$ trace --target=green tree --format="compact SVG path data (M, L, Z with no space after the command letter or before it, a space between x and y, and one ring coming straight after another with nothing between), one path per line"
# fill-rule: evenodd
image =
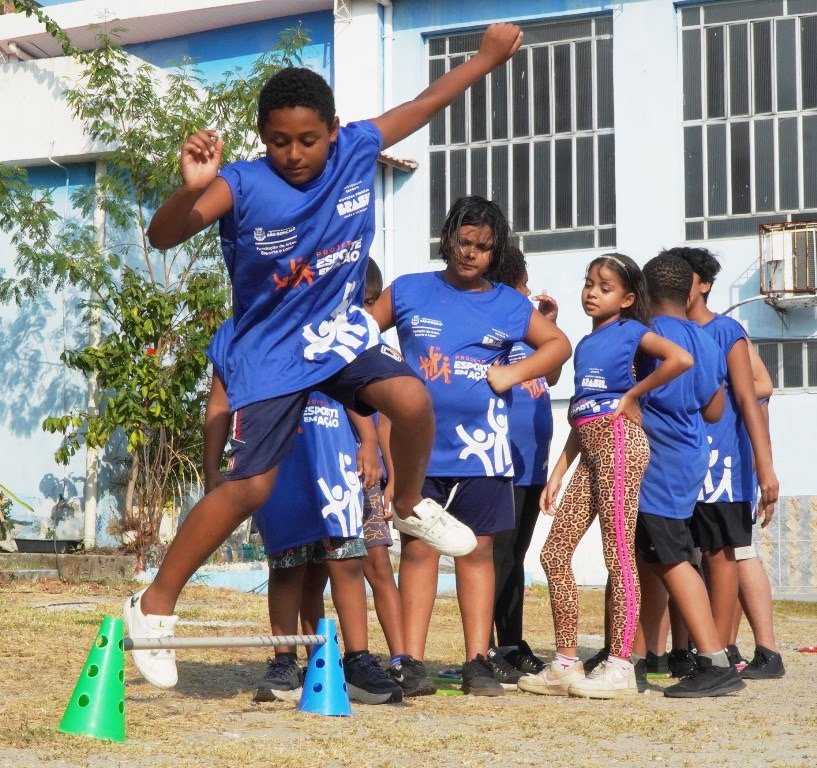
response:
M74 50L63 31L51 26L49 30L81 65L81 78L66 90L67 103L91 140L103 149L98 158L105 163L94 184L71 194L78 217L64 222L49 193L33 189L23 169L0 165L0 229L12 235L16 275L0 281L0 301L18 303L69 286L83 297L81 304L90 335L84 342L61 356L67 366L97 380L98 403L45 419L43 429L65 435L56 459L65 464L85 445L98 448L122 442L128 475L121 513L121 532L131 532L128 545L144 564L150 548L157 543L161 516L198 485L207 364L205 350L214 332L228 315L229 291L215 228L208 229L177 248L161 252L149 246L147 230L151 214L179 183L178 154L185 137L206 126L218 130L224 139L225 162L257 155L256 95L267 78L284 66L300 63L300 50L311 41L302 27L283 31L275 48L259 57L249 71L231 70L216 84L207 84L189 60L168 75L129 55L116 40L121 29L99 34L97 47L88 53ZM98 223L104 214L105 227L101 238ZM25 12L30 3L18 0L17 6ZM43 11L28 9L42 20Z

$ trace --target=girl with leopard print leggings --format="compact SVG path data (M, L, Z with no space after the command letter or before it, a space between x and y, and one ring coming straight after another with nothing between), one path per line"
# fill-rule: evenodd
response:
M678 376L693 365L689 353L648 329L650 310L644 277L633 260L621 254L609 254L593 260L587 270L582 296L583 310L592 320L594 330L577 345L574 357L575 393L568 412L572 428L564 449L543 492L540 507L556 517L542 552L542 563L548 579L556 637L556 658L538 674L524 676L517 685L521 690L550 695L572 695L590 698L614 698L637 690L633 666L629 661L640 605L639 581L635 566L634 541L640 481L649 459L649 447L643 429L639 399ZM571 564L575 549L595 518L599 518L606 566L610 574L612 635L610 655L586 678L577 654L578 592ZM637 381L638 356L652 356L661 362L649 376ZM578 455L581 459L557 511L555 503L564 475Z

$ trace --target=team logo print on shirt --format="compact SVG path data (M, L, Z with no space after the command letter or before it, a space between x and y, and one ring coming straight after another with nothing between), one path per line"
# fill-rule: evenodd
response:
M455 355L453 374L456 376L463 376L470 380L477 381L484 379L491 364L472 357Z
M443 323L435 319L414 315L410 322L413 335L417 338L429 338L433 339L439 336L443 328Z
M318 403L310 403L305 407L302 418L304 423L334 429L339 428L340 424L340 419L339 409Z
M339 483L330 487L325 477L318 478L318 485L325 498L326 503L322 510L323 518L328 519L331 515L336 519L341 531L341 535L346 538L357 536L362 525L362 488L351 457L344 453L338 453L338 465L345 482L343 487Z
M496 329L492 329L491 333L484 335L481 345L499 348L503 347L507 343L508 335L503 331Z
M589 374L582 378L581 386L586 389L594 389L602 391L607 391L607 385L603 370L598 368L590 368Z
M531 399L535 399L543 397L547 394L547 387L545 381L541 378L535 379L523 382L520 386L530 397Z
M337 267L346 264L357 262L361 255L363 245L361 239L351 241L346 241L330 248L320 250L316 253L317 261L315 267L319 276L327 273Z
M487 476L513 476L513 469L511 449L508 437L508 416L505 410L505 401L501 398L490 398L487 414L487 420L492 432L487 432L479 427L473 433L469 433L462 424L457 425L456 432L465 445L458 456L462 461L473 455L480 460Z
M276 292L286 288L295 288L304 283L312 286L315 274L310 266L304 259L298 259L290 259L289 265L290 269L290 273L281 277L275 272L272 277L276 287Z
M449 356L443 356L441 349L432 345L429 348L428 357L420 356L420 370L426 381L435 381L442 376L444 384L450 384L451 369L449 363Z
M363 181L358 181L345 187L341 196L337 203L336 208L338 214L344 218L349 218L364 212L368 209L371 197L371 189L362 186Z
M311 323L304 326L302 335L308 342L303 354L306 360L314 361L318 356L333 353L337 354L348 363L353 362L361 352L374 346L380 342L379 330L373 318L361 308L351 304L351 298L356 286L356 282L346 283L343 300L327 319L321 322L315 331Z
M261 227L254 228L253 235L258 253L264 256L278 256L287 253L293 249L297 242L297 236L295 233L295 226L286 228L274 230L266 230Z
M725 500L731 502L733 501L732 475L732 457L728 455L724 456L722 462L720 481L715 488L712 469L718 465L721 452L717 449L710 449L709 464L703 486L698 496L698 501L712 503ZM713 441L711 437L707 437L710 447Z

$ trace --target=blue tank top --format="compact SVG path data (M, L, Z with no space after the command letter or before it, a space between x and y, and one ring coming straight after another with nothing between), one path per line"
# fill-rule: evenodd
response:
M513 288L498 284L483 292L462 291L449 284L440 272L407 275L397 278L391 288L394 317L402 351L408 364L425 382L431 397L436 421L435 439L427 475L453 477L490 476L513 476L513 466L508 431L508 393L500 397L491 390L485 377L487 368L496 361L505 362L513 344L526 336L533 306Z
M698 500L709 503L720 502L753 502L755 498L756 481L753 465L753 450L727 373L725 393L726 405L723 416L718 423L707 425L710 448L709 468ZM731 317L717 314L712 320L700 327L713 338L726 358L736 342L747 339L743 326Z
M509 430L514 471L514 485L519 486L544 485L547 480L547 470L550 446L553 432L553 422L549 388L545 378L541 377L512 387L512 402L509 414ZM534 350L521 342L513 345L507 362L514 363L531 355Z
M650 329L635 320L622 318L599 327L580 341L574 351L575 393L570 402L568 416L571 422L581 419L604 416L614 412L622 395L635 385L634 366L635 356L642 338Z
M700 412L711 400L723 382L726 374L725 359L714 341L694 323L667 316L658 316L653 319L653 330L689 352L695 360L693 367L668 383L650 392L642 401L643 427L650 445L650 459L641 482L639 504L639 511L668 518L683 519L691 517L699 490L706 474L709 454L705 423ZM650 357L654 367L656 361Z
M220 173L232 192L233 210L220 220L221 245L232 282L235 333L227 349L224 363L231 411L258 401L311 388L327 379L367 349L381 342L376 324L362 308L367 257L374 235L374 174L382 137L372 122L358 122L341 128L322 173L308 184L293 186L280 177L266 158L229 164Z
M312 392L302 414L292 452L280 463L275 486L268 500L253 516L264 543L265 550L271 554L330 537L359 538L362 534L363 494L356 468L356 444L354 434L342 405L318 392ZM231 319L219 329L212 341L207 354L225 385L224 360L233 330Z

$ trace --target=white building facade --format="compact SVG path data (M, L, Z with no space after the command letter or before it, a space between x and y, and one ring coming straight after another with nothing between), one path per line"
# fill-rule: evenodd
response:
M527 255L531 288L545 290L560 301L559 323L575 344L589 329L578 301L586 264L596 255L616 249L643 263L665 246L705 245L720 257L723 268L711 296L711 307L721 311L760 295L762 270L784 270L772 287L802 291L798 303L750 301L731 311L758 345L776 384L770 407L772 443L782 493L778 516L762 540L778 594L817 593L817 478L809 442L817 430L817 316L811 296L815 291L815 236L808 231L770 242L781 264L760 267L759 225L817 219L817 0L762 0L691 2L648 0L602 3L579 0L473 0L378 0L208 2L185 0L140 3L137 13L124 2L81 0L49 6L49 13L74 37L106 9L118 19L130 52L163 68L186 54L199 59L208 79L261 53L281 29L302 22L313 39L304 61L331 80L343 122L368 117L415 96L431 81L475 51L481 30L492 21L512 21L525 27L525 44L510 63L478 85L427 127L389 151L420 164L413 174L384 168L377 208L383 230L373 253L389 280L402 273L436 269L436 235L449 204L463 193L481 193L502 203ZM0 67L0 102L17 105L10 120L3 120L0 161L32 166L32 178L57 189L67 178L51 161L68 168L68 185L92 182L97 149L89 145L60 102L59 80L71 67L33 22L17 16L0 16L0 50L10 62ZM51 462L55 442L40 432L34 416L23 418L8 404L0 421L7 458L26 456L16 489L44 515L50 507L63 470ZM59 356L53 340L15 328L17 309L5 308L0 321L0 343L15 344L35 377ZM557 455L568 432L564 413L573 385L568 365L553 392L555 432L552 452ZM598 540L592 532L575 559L582 583L601 583L604 577ZM542 578L537 556L548 526L542 521L526 561L532 576ZM42 394L42 412L59 407L60 387ZM82 461L70 469L77 496L82 497ZM14 258L9 245L0 241L0 264L8 270ZM60 330L56 309L44 327ZM3 365L12 392L16 369Z

